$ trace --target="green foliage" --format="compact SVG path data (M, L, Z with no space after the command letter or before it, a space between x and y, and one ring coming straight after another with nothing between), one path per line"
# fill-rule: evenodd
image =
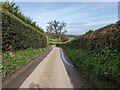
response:
M93 31L91 31L91 30L82 35L81 35L77 37L76 38L74 41L72 41L70 45L71 45L76 48L82 48L86 49L90 51L96 50L100 48L104 48L107 47L118 50L119 52L120 50L119 46L120 48L120 23L119 25L120 21L116 22L115 24L111 24L97 30Z
M84 34L77 37L72 41L62 46L65 50L66 54L69 56L72 61L77 67L81 73L85 76L86 79L92 83L93 87L101 88L102 87L119 87L120 85L120 25L120 21L117 22L117 23L106 26L95 31L89 31Z
M3 53L2 61L3 59L2 66L2 76L4 77L14 72L29 62L33 59L37 57L43 53L48 50L49 47L45 48L40 48L38 49L28 48L24 50L20 50L15 52L14 55L15 56L11 56L9 53L5 52L7 53Z
M31 48L29 47L36 48L40 48L45 47L47 43L46 36L45 36L40 32L39 32L35 29L32 27L31 27L23 22L21 22L17 17L16 19L14 15L10 15L6 10L3 10L2 13L2 31L3 43L2 41L3 48L2 46L3 51L14 51L22 49Z
M59 41L58 38L50 38L49 41L52 42L58 42Z
M61 38L62 43L63 42L67 42L69 38L67 35L62 35Z
M90 30L84 34L86 37L89 37L91 33L95 32L92 30Z
M16 4L12 2L2 2L0 5L2 5L2 9L1 13L2 17L2 45L3 55L2 57L3 61L2 70L2 74L3 78L10 74L14 72L29 62L34 58L36 57L45 51L48 48L43 48L47 46L47 40L45 34L42 29L37 26L35 21L34 23L31 18L27 17L24 16L21 11L18 5L17 7ZM1 69L1 65L0 67Z
M75 64L81 73L83 73L83 74L88 81L90 81L94 88L95 87L99 88L110 87L116 87L118 86L119 88L120 82L120 59L119 55L120 57L120 52L116 51L117 50L112 50L108 48L105 48L99 51L99 53L91 53L86 50L82 49L76 49L65 45L61 46L65 49L65 53L68 55L71 60L72 60L73 64Z
M12 14L13 14L25 22L29 24L40 31L43 32L43 30L37 25L35 21L33 21L30 17L26 17L22 12L19 6L14 3L15 2L3 1L5 2L0 2L1 7L2 5L2 10L4 10L4 9L11 13Z

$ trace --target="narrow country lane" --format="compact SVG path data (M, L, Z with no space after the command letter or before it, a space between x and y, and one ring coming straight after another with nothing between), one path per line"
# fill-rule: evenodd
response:
M60 55L60 49L56 47L54 47L52 51L48 54L46 58L44 58L44 59L33 71L26 79L22 84L20 87L21 88L73 88L73 85L72 85L66 70L63 62Z

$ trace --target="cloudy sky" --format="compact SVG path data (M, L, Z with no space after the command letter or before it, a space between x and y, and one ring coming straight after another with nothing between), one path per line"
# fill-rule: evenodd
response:
M22 11L25 15L31 17L35 22L36 20L37 24L45 30L46 30L47 22L55 20L57 20L61 22L66 22L67 24L66 28L68 32L66 33L70 34L79 35L77 34L82 34L89 30L94 30L109 24L111 23L115 23L118 19L118 3L116 2L16 2L17 5L19 5Z

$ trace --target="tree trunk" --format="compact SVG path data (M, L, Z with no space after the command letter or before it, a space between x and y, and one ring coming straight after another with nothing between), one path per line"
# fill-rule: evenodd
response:
M61 40L60 35L58 41L59 39L59 46L60 44L60 38Z

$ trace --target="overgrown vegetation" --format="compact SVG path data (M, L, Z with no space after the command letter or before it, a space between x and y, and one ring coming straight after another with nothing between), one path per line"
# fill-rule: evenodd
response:
M17 51L14 53L10 52L12 53L6 53L8 52L4 53L3 54L3 59L2 57L3 61L2 66L3 64L2 69L2 77L4 78L6 76L11 74L26 64L35 58L39 56L43 53L49 49L49 47L46 48L40 48L38 49L28 48L24 50L21 50Z
M3 51L14 51L28 48L32 47L33 48L41 48L46 46L47 42L46 37L43 33L43 32L40 31L36 28L35 28L23 21L21 21L21 19L15 16L14 13L10 13L6 10L3 9L2 12L2 31L3 35L2 33L3 41Z
M79 70L85 77L93 86L94 87L100 88L109 87L119 87L120 85L120 48L119 49L120 43L120 27L119 23L120 21L116 22L118 23L112 24L102 28L95 31L90 31L83 35L79 36L74 40L73 41L66 44L60 46L64 48L65 52L70 58L75 65L76 65Z
M45 51L48 49L47 46L47 41L46 36L44 32L41 28L37 26L35 22L34 22L29 18L23 15L19 7L15 3L11 2L0 2L0 4L2 7L1 13L2 17L2 51L3 49L2 56L2 63L3 61L2 68L2 73L3 79L7 76L8 76L12 73L19 69L26 64L32 60L36 57L40 55Z
M120 47L119 49L120 45L120 21L116 22L115 24L111 24L109 25L99 29L95 31L89 31L87 32L83 35L77 37L75 41L74 39L73 43L72 41L70 45L72 45L77 48L82 47L80 48L84 48L90 51L92 50L96 50L100 48L111 47L109 48L115 49L119 51L120 51Z
M18 18L22 20L28 24L32 26L42 32L44 31L36 24L36 21L34 21L29 17L24 15L18 5L17 6L14 2L2 1L4 2L0 2L0 6L2 6L3 11L4 9L18 17Z
M115 87L119 86L120 82L120 59L119 55L120 57L120 52L116 51L113 51L108 48L105 48L101 50L98 54L92 53L87 53L89 52L83 49L78 49L72 48L68 46L64 46L66 47L63 47L65 51L65 52L69 57L72 61L74 65L75 64L80 72L84 75L87 80L93 85L93 87L101 88L108 87L106 88L111 87Z
M3 24L2 22L3 26L3 51L8 51L6 50L10 49L10 46L13 46L11 47L14 51L15 50L24 49L29 47L38 48L46 46L46 37L39 33L26 26L22 23L16 20L8 15L7 15L3 13L2 16L3 14L2 20L3 18ZM40 43L37 43L38 42Z

